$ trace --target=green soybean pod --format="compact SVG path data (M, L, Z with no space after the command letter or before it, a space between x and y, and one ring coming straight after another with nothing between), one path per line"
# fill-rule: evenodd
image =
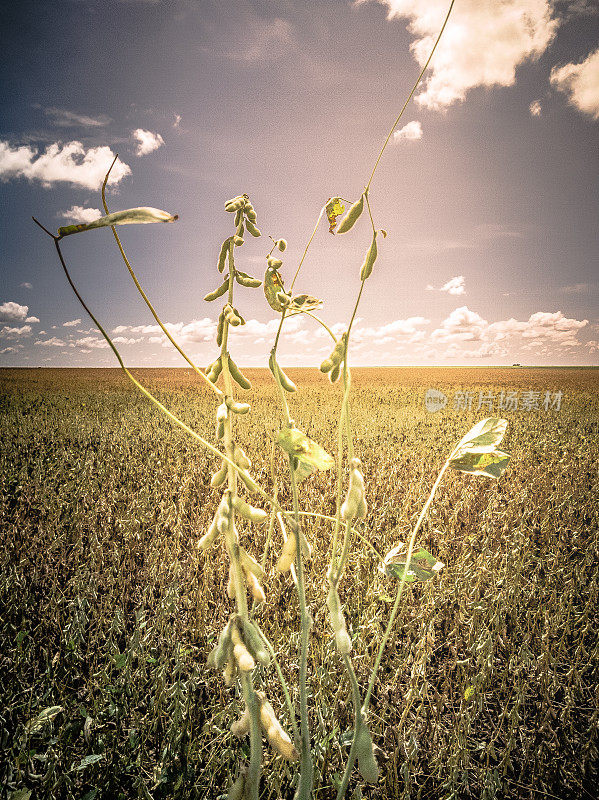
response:
M340 234L348 232L353 226L363 212L365 194L362 194L359 200L351 206L346 215L340 223L336 233Z
M217 346L221 346L223 338L224 328L224 324L225 316L222 310L219 316L217 331L216 340Z
M207 660L208 666L219 669L222 669L226 663L230 647L232 643L231 638L232 621L230 619L220 634L217 644L209 655Z
M212 487L216 488L222 485L225 481L227 477L228 469L228 465L225 463L223 463L219 470L213 475L210 482Z
M269 360L269 367L276 380L278 378L281 385L287 392L296 392L298 387L291 381L278 364L272 351Z
M251 384L249 380L244 376L230 356L228 356L229 369L231 376L237 383L240 387L247 390L251 388Z
M225 402L228 408L234 413L243 415L249 412L251 407L248 403L244 403L235 401L230 398L226 398Z
M234 220L234 224L236 228L239 228L243 218L243 211L244 210L240 209L236 211L236 212Z
M337 343L330 356L333 366L335 366L341 363L345 355L346 347L346 339L347 335L345 332Z
M262 281L249 275L246 273L240 271L236 271L235 276L235 280L241 285L245 287L251 288L255 288L259 287L262 283Z
M224 271L226 258L228 252L230 247L230 237L223 242L219 255L218 264L218 270L221 274Z
M243 196L239 196L225 203L225 210L228 212L234 212L242 209L245 203Z
M242 619L243 634L246 645L255 659L263 666L267 667L270 663L270 655L266 649L262 638L260 635L257 625L250 620Z
M204 298L204 300L209 302L214 300L220 297L225 294L228 289L229 283L228 276L227 279L215 290L207 294Z
M287 243L285 239L282 238L278 240L277 239L276 244L277 248L282 252L287 248Z
M235 235L233 238L233 242L235 246L242 246L244 243L244 239L239 235Z
M356 733L356 751L359 771L363 779L368 783L372 784L377 783L379 776L379 767L374 754L374 746L370 732L365 722L361 722Z
M267 512L261 509L256 508L247 503L238 496L235 496L232 500L232 504L235 510L243 517L249 521L258 524L265 522L267 520L268 516Z
M377 232L374 231L372 242L366 255L361 270L360 277L363 282L370 276L378 254L377 241L376 242Z
M333 366L333 362L331 358L327 357L322 363L320 366L320 371L324 373L330 372L332 370Z
M206 376L212 383L216 383L217 380L222 370L222 366L221 357L219 356L207 369Z
M330 370L329 375L329 381L333 384L337 382L340 376L341 365L337 364Z
M245 780L244 776L240 775L232 785L229 791L227 796L227 800L243 800L244 795L245 791Z
M248 491L252 494L258 492L259 487L246 470L242 470L237 473L239 477L246 487Z
M268 256L267 259L267 263L270 268L278 270L283 266L283 262L279 259L272 256Z
M257 238L261 236L261 231L256 227L251 219L247 217L246 222L246 228L249 233L253 236Z
M241 447L235 444L234 451L234 459L235 463L243 469L249 469L251 466L251 460L247 456Z

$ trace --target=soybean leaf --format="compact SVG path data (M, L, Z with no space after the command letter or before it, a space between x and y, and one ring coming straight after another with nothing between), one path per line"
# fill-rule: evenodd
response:
M306 294L302 294L294 297L289 307L289 311L311 311L317 309L322 304L322 300Z
M97 228L128 224L144 224L160 222L173 222L178 219L178 215L171 215L164 211L150 207L140 207L113 213L99 218L87 224L77 224L58 228L58 236L63 237L77 233Z
M87 768L87 767L100 761L104 758L104 754L92 754L84 757L78 765L73 771L77 772L82 771Z
M456 453L467 450L471 452L492 452L503 439L508 423L505 419L491 417L482 420L475 425L462 439L459 443L456 449Z
M44 728L45 724L51 722L57 715L63 711L63 706L52 706L44 709L34 718L25 725L25 729L26 733L31 734L37 733Z
M508 465L511 456L503 451L495 450L491 452L477 450L459 451L449 462L449 466L458 471L467 473L484 475L495 479L499 478Z
M423 582L432 578L445 566L423 547L412 553L405 579L405 583ZM405 543L400 543L387 554L383 563L383 570L386 575L401 580L406 572L407 550Z
M285 427L278 432L276 442L284 451L295 458L299 461L320 470L327 470L334 466L334 459L319 445L308 437L299 429Z
M301 482L312 475L317 469L309 463L298 460L296 469L294 470L296 479L298 483Z
M332 197L327 201L326 208L327 217L329 222L329 232L334 233L337 222L337 217L341 215L345 210L345 206L339 197Z

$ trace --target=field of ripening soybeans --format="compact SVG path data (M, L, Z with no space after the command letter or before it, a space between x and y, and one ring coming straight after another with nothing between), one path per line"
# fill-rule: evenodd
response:
M509 421L502 447L512 458L498 481L452 471L445 475L419 532L418 543L445 565L431 581L407 583L373 689L367 718L380 771L377 783L365 784L354 770L347 797L378 800L454 798L564 800L599 797L598 754L599 698L599 399L596 369L510 368L390 368L353 370L351 405L355 450L362 463L369 514L357 526L339 588L357 683L364 690L394 601L397 582L381 571L381 556L408 535L450 450L479 419L498 416ZM162 417L117 369L0 370L1 423L0 594L0 796L18 800L50 798L226 798L250 743L233 735L231 727L243 709L239 685L228 687L206 661L235 605L226 594L229 562L222 541L205 551L198 548L222 495L209 484L220 461ZM314 799L335 798L352 739L352 690L328 623L326 597L336 492L334 471L319 471L299 483L299 506L312 512L300 519L312 556L304 562L305 597L312 618L308 658L308 709L314 768ZM284 541L278 525L252 526L239 520L239 542L265 569L261 582L267 601L253 603L251 614L269 640L296 707L300 611L291 573L274 569ZM253 465L253 478L287 510L292 504L288 480L272 481L285 465L282 451L272 452L281 413L272 376L265 370L247 370L253 389L240 393L253 412L237 419L236 436ZM215 399L190 370L142 369L133 372L168 408L206 439L215 442ZM289 369L299 391L287 401L297 426L334 455L342 390L315 369ZM260 798L292 798L297 780L297 765L264 745ZM255 668L254 687L266 694L284 730L293 728L275 665ZM446 406L435 412L425 408L425 393L430 387L446 395ZM270 512L267 502L255 495L251 503Z

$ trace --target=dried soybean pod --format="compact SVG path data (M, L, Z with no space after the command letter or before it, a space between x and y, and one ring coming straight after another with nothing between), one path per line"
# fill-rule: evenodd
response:
M246 704L243 715L231 725L231 733L239 738L241 738L250 732L251 716L249 710Z
M218 346L221 347L222 343L224 331L224 326L225 316L222 310L219 316L217 331L216 340Z
M239 235L234 235L233 238L233 243L234 245L239 247L243 245L244 243L244 239Z
M341 365L337 364L330 370L329 375L329 381L333 384L337 382L340 376Z
M246 455L242 448L235 444L234 455L234 459L235 463L243 469L249 469L251 466L251 461Z
M236 381L239 386L244 389L250 389L251 385L250 381L243 375L235 363L229 355L228 356L229 370L232 378Z
M290 533L284 544L277 562L276 569L281 572L287 572L295 562L296 554L296 533Z
M356 753L358 761L358 766L360 774L365 781L372 784L377 783L379 776L379 767L374 754L374 747L371 735L366 723L362 721L356 733Z
M263 666L268 666L270 663L270 656L268 652L265 648L264 643L259 631L257 624L248 619L241 619L243 630L244 639L254 658Z
M217 511L206 533L199 540L197 545L198 549L205 550L212 546L218 536L219 532L217 522L218 511Z
M243 196L239 196L225 203L225 210L228 212L234 212L242 209L245 203Z
M232 625L231 630L231 639L233 646L233 652L239 668L241 672L249 672L255 668L255 660L251 655L242 639L239 631L236 625Z
M222 422L218 422L216 428L216 436L218 440L222 440L224 438L225 430L224 423Z
M244 548L240 546L239 551L239 556L244 569L251 572L260 579L263 579L265 574L264 570L261 566Z
M228 276L223 283L215 290L205 295L204 300L210 302L225 294L228 289L229 283Z
M249 233L253 236L257 238L261 236L261 231L255 226L253 221L248 217L246 219L246 228Z
M246 583L254 600L259 603L263 603L267 600L263 589L258 579L253 572L247 570L245 571L246 577Z
M345 621L341 609L340 600L336 588L331 586L326 600L329 613L330 625L336 634L338 630L345 629Z
M220 486L226 481L228 468L226 463L223 463L217 472L212 476L211 481L211 485L214 489Z
M366 255L361 270L360 277L363 282L370 276L378 254L377 241L376 242L377 233L376 230L373 234L372 242Z
M341 221L337 229L337 233L340 234L348 232L354 225L362 213L364 205L364 200L365 194L362 194L359 200L351 206L346 215Z
M230 248L230 237L223 242L219 255L218 264L218 270L221 274L224 271L226 258L228 252Z
M299 534L300 538L300 545L303 557L307 560L311 558L312 554L312 548L302 531L300 530Z
M228 408L225 403L221 403L217 408L216 417L217 422L225 422L228 417Z
M279 251L282 252L287 248L287 243L285 239L282 238L276 241L276 245Z
M235 682L237 674L237 667L233 652L229 650L228 658L223 671L223 678L226 686L232 686Z
M232 500L232 504L235 509L241 516L250 521L257 524L265 522L268 517L267 512L261 509L256 508L243 501L239 496L235 496Z

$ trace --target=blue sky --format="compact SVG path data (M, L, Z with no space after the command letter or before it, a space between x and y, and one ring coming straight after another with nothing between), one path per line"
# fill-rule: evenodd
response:
M357 200L384 140L428 52L448 5L440 0L206 2L187 0L58 0L52 4L25 0L2 9L2 121L0 125L0 177L3 277L0 298L0 366L113 366L116 362L67 286L51 242L31 221L32 213L50 229L99 215L101 179L116 152L120 157L108 197L111 210L150 205L181 215L177 224L120 228L124 245L145 289L185 350L202 366L213 360L215 327L220 307L201 298L220 282L215 263L221 243L233 230L223 202L243 191L250 194L264 238L249 241L238 252L238 267L262 278L270 235L288 239L282 275L292 276L323 204L333 195ZM376 226L387 229L372 278L368 281L355 330L352 359L355 364L596 364L599 351L597 241L599 78L599 8L596 2L533 0L456 0L452 18L424 81L397 128L373 181L370 195ZM64 239L63 251L80 291L117 341L128 365L176 366L184 363L163 341L121 262L110 231L99 230ZM341 331L359 290L359 270L370 239L365 220L346 236L331 236L322 222L295 288L323 298L322 318ZM277 323L260 290L240 289L237 302L248 323L234 334L232 349L244 365L265 365ZM318 364L329 351L328 341L311 320L291 322L281 346L282 364Z

